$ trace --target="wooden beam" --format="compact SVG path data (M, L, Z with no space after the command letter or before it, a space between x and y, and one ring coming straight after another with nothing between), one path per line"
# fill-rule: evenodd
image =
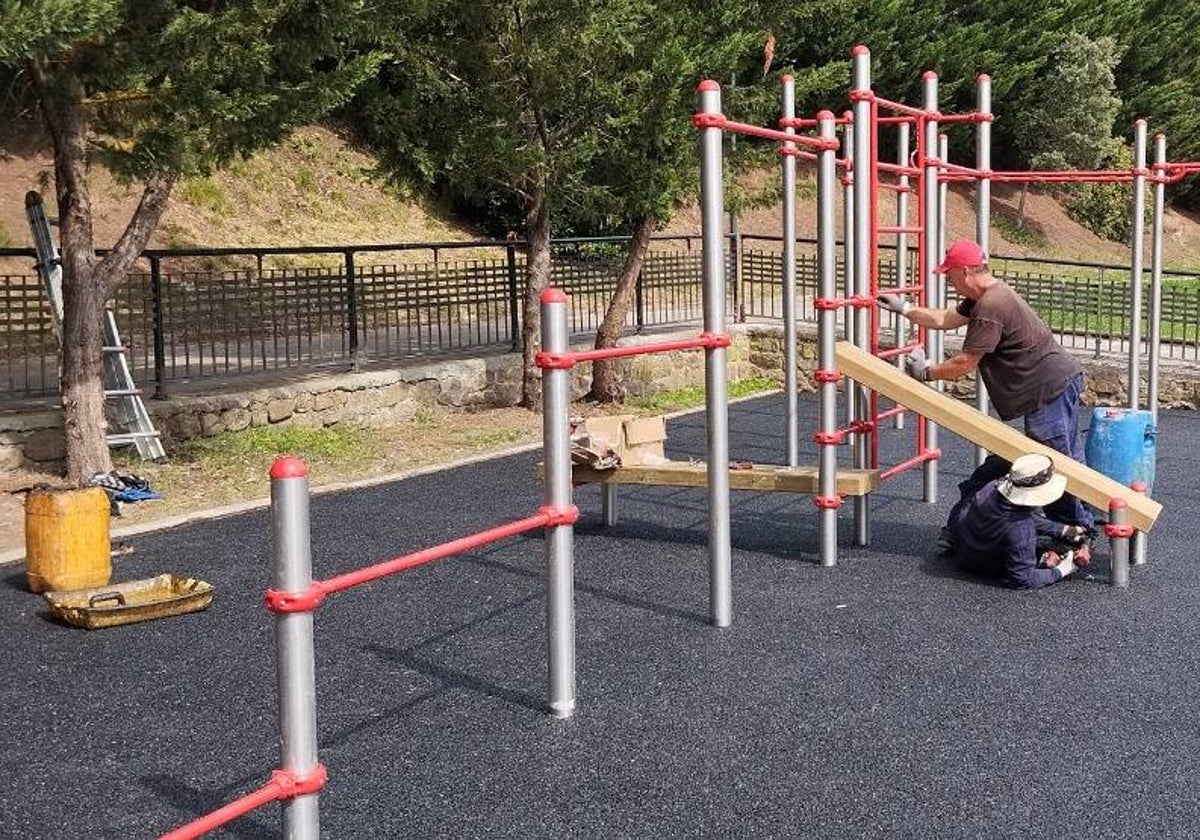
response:
M961 401L951 398L916 380L898 373L896 367L844 341L839 341L836 346L837 365L840 371L863 386L876 391L997 455L1011 461L1023 454L1043 453L1051 457L1057 472L1067 477L1067 491L1106 513L1111 499L1120 498L1128 504L1131 525L1146 533L1152 528L1161 510L1161 504L1142 494L1137 493L1086 465L1030 439L1019 431Z
M632 465L600 470L577 464L573 466L572 481L577 484L628 484L689 487L707 486L707 464L669 461L658 465ZM730 489L766 492L784 492L813 495L818 492L818 471L816 467L789 467L774 465L753 464L748 468L729 469ZM837 477L837 493L844 496L862 496L879 487L879 470L857 469L841 469ZM543 465L538 464L538 477L542 478L544 473Z

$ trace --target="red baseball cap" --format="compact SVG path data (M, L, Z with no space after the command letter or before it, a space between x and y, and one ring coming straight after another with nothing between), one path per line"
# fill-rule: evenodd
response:
M981 247L975 242L971 240L960 240L949 247L943 261L933 271L938 274L945 274L955 268L964 267L968 268L981 266L987 264L987 256Z

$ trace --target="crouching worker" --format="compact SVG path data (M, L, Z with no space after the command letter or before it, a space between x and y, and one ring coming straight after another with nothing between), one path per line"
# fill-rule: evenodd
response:
M1047 455L1031 454L1019 457L1005 476L989 482L953 510L949 527L953 536L953 553L962 568L970 572L1003 579L1015 589L1035 589L1058 581L1091 562L1082 527L1077 529L1047 519L1040 509L1062 497L1066 486L1066 477L1055 473L1052 460Z

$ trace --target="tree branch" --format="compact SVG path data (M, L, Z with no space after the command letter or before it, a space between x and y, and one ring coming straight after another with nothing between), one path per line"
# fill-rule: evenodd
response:
M97 270L107 294L111 294L122 281L127 271L144 249L160 220L178 176L175 172L159 171L150 177L147 181L137 208L120 238L100 263Z

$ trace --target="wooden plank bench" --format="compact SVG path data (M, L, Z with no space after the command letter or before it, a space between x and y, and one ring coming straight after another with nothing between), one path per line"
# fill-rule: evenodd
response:
M596 484L601 487L602 517L605 525L616 525L616 489L619 484L651 486L707 487L707 464L670 461L658 465L628 465L607 469L598 469L578 464L573 465L572 480L575 485ZM818 493L818 468L814 466L790 467L776 465L752 464L747 467L731 467L729 471L729 490L768 492L783 492L814 495ZM863 496L880 486L879 470L869 469L840 469L837 476L837 493L843 496ZM538 463L537 470L539 480L544 480L544 464Z
M707 464L669 461L658 465L630 465L607 469L596 469L582 465L573 465L572 481L576 484L626 484L689 487L707 486ZM776 465L753 464L745 468L731 467L729 471L729 485L731 490L816 494L818 490L818 470L816 466L789 467ZM837 476L837 493L844 496L861 496L877 489L880 483L878 470L862 469L840 469ZM539 478L543 471L539 464Z

